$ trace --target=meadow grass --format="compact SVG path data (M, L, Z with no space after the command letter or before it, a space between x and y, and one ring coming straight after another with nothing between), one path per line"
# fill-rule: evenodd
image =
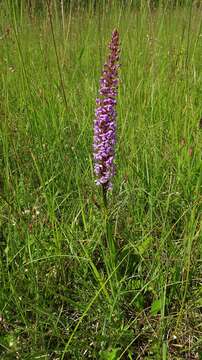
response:
M151 10L146 4L139 9L119 5L115 2L95 9L91 5L87 9L70 7L63 17L54 2L49 12L45 7L43 14L30 17L25 7L17 8L14 2L4 1L2 5L0 35L0 79L1 85L0 108L0 152L0 260L1 282L0 313L0 359L104 359L108 360L127 359L202 359L202 349L201 226L202 176L201 165L202 131L199 126L202 96L201 55L201 9L190 4L173 8L166 6ZM113 28L118 28L121 40L121 63L118 105L116 161L117 172L112 193L109 197L108 215L102 209L102 193L95 183L92 160L93 119L100 74L107 52L107 47Z

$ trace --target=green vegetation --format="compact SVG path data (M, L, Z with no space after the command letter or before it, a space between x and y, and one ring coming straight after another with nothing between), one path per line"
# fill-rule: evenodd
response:
M0 252L1 289L0 304L0 359L27 359L67 360L90 359L110 360L127 359L152 359L157 360L202 359L202 259L201 213L202 207L202 162L201 158L202 130L199 125L202 96L201 55L201 9L189 1L184 6L151 8L146 5L133 9L116 1L104 6L75 9L70 5L65 14L52 1L52 7L37 16L22 6L16 7L16 1L2 1L1 5L0 40ZM108 42L115 27L119 29L121 41L121 62L118 107L118 127L116 160L117 172L107 214L103 207L101 190L95 186L92 163L92 142L95 101L102 66L105 60Z

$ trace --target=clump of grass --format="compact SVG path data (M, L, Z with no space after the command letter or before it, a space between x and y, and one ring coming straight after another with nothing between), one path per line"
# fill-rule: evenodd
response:
M0 176L0 267L1 275L0 346L1 358L93 359L182 359L201 358L201 291L200 287L201 259L201 132L199 121L201 116L200 37L201 20L198 8L188 2L182 7L161 6L153 10L146 6L136 9L116 3L97 7L64 9L61 22L61 10L54 1L51 8L44 7L39 15L30 14L25 7L18 8L12 3L3 4L1 15L1 55L0 68L1 72L0 123L1 139ZM118 26L122 40L122 65L118 106L119 120L117 150L117 175L114 179L114 187L110 202L110 239L116 247L115 261L106 243L106 227L100 214L101 196L95 187L92 165L92 122L94 107L94 99L102 65L106 56L105 50L111 30Z

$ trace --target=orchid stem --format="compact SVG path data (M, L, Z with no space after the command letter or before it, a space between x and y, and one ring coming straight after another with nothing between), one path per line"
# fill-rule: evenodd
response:
M107 189L104 185L102 186L103 192L103 201L105 209L107 209Z

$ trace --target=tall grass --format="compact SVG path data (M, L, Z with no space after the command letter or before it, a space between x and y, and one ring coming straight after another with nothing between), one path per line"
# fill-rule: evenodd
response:
M1 83L0 114L1 143L0 210L1 291L0 306L0 350L2 359L200 359L202 355L201 344L201 193L202 180L201 159L202 134L199 125L201 113L201 9L188 2L186 6L172 9L164 5L153 11L146 5L137 10L114 2L105 6L81 8L77 11L72 5L61 18L60 7L44 8L44 15L30 17L25 7L17 8L14 2L4 1L2 5L1 22L0 79ZM92 164L92 123L100 73L107 51L106 47L114 27L118 27L122 41L120 90L118 102L118 135L116 159L117 172L109 208L110 227L106 236L106 214L101 211L102 195L95 185Z

